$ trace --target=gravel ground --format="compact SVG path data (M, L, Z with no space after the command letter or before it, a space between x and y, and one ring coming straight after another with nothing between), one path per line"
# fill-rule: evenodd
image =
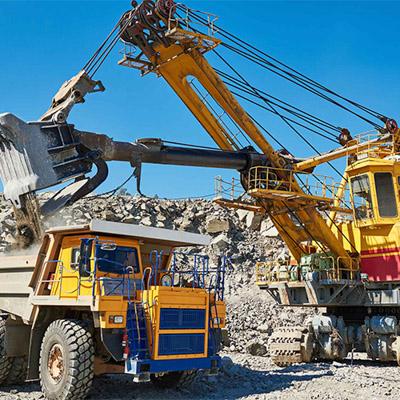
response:
M375 363L363 360L356 360L352 366L350 361L343 363L331 363L304 364L285 368L278 368L272 365L268 357L258 357L234 353L224 354L224 365L222 373L217 377L200 377L193 385L190 391L162 390L155 389L151 384L133 384L128 376L106 376L95 379L92 392L89 399L98 400L150 400L185 400L224 399L228 400L241 399L272 399L297 400L320 399L324 400L399 399L400 395L400 380L398 367L393 364L379 365ZM15 400L37 400L43 398L37 384L28 384L23 386L4 388L0 393L0 399Z

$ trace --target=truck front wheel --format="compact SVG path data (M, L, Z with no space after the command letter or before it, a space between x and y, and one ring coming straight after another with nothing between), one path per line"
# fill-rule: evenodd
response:
M42 391L47 400L81 400L85 399L91 387L94 374L94 345L92 335L87 326L84 322L76 320L57 320L50 324L46 331L42 341L40 359L40 379Z

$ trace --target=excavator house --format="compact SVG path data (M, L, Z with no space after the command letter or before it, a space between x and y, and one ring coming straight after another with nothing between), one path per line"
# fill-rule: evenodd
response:
M254 211L270 218L290 251L290 259L278 262L272 259L261 260L256 267L256 281L261 290L267 290L281 306L319 308L319 313L304 325L277 329L270 338L270 352L275 363L280 366L315 360L342 360L354 351L367 353L374 360L400 362L400 197L400 130L395 120L332 90L227 31L217 24L216 17L167 0L145 0L140 3L132 2L132 9L124 13L111 32L78 75L66 82L53 99L51 106L39 121L27 123L10 114L0 116L1 149L0 168L5 197L13 204L22 247L42 239L41 221L96 189L107 177L107 161L127 161L134 169L139 194L142 164L148 163L232 169L239 173L242 193L238 196L220 196L216 201L223 206ZM83 103L87 94L104 90L104 85L94 77L117 43L122 43L123 53L120 65L140 72L143 77L152 74L164 79L216 144L216 148L172 144L159 139L140 139L135 142L118 142L103 134L80 131L66 121L76 103ZM258 88L220 53L220 48L313 96L360 124L360 134L305 110ZM272 134L251 111L255 108L276 118L284 125L284 135ZM280 140L292 133L304 148L310 147L314 156L298 158ZM38 203L35 192L70 180L74 181L43 204ZM308 137L312 134L331 143L328 151L319 151ZM325 171L331 168L337 179L314 173L319 167ZM92 177L87 174L95 167L97 171ZM219 64L213 68L210 59Z

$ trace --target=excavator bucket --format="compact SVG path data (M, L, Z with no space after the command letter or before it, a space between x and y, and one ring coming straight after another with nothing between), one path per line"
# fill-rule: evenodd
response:
M92 164L89 159L79 152L79 144L75 142L72 125L55 125L51 123L41 122L26 123L12 114L0 114L0 174L4 187L4 196L17 208L21 208L21 196L59 184L70 179L81 177L91 170Z

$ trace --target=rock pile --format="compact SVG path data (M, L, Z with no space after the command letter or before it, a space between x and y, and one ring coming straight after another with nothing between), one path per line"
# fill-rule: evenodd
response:
M224 254L232 258L234 270L226 279L226 299L228 303L228 318L229 337L224 344L233 351L243 352L248 351L259 356L266 353L265 347L268 337L275 326L297 322L301 323L306 313L297 311L283 310L276 306L267 293L261 292L255 284L254 270L256 261L288 257L287 249L270 221L249 211L225 209L212 202L201 200L173 201L121 195L109 197L86 198L65 209L45 223L47 227L54 226L83 224L92 218L172 229L183 230L196 233L208 234L212 237L211 246L200 250L209 255L211 260L217 255ZM12 211L7 203L3 201L0 205L0 251L4 251L12 240L15 230L15 224ZM41 200L48 198L51 194L43 194Z

